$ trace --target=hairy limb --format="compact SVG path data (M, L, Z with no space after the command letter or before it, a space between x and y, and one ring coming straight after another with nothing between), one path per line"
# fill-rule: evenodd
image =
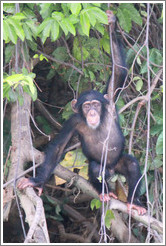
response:
M21 180L18 184L18 189L23 189L29 186L34 187L39 191L39 194L41 194L44 185L48 180L50 177L54 169L60 161L65 147L71 138L75 131L76 126L79 122L77 115L73 115L65 124L58 136L49 144L47 149L46 152L45 160L42 165L41 165L37 171L37 177L33 178L25 179Z
M142 207L141 202L139 201L141 182L140 183L141 174L139 164L138 162L133 156L129 155L125 154L127 155L123 155L117 164L115 168L115 172L117 172L125 176L128 182L129 188L128 196L127 201L128 202L127 205L128 209L136 209L140 215L146 213L146 209ZM132 199L134 193L134 197L132 201Z

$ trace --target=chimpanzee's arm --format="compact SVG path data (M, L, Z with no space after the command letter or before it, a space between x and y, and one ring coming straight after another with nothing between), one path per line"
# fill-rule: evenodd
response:
M110 96L111 87L113 89L114 95L114 102L117 97L120 91L116 89L119 88L123 87L127 74L127 68L125 60L125 56L124 51L122 45L120 41L117 37L116 30L116 17L114 16L112 11L108 10L106 11L108 18L109 27L112 37L112 51L111 49L113 59L112 60L114 70L114 74L112 70L112 72L111 83L108 82L107 88L107 92Z
M75 114L74 115L70 117L70 119L66 121L61 131L51 143L49 144L45 154L45 159L43 163L39 169L37 171L37 176L34 178L24 179L18 183L18 187L19 189L23 189L29 186L40 188L40 195L43 187L46 182L47 182L51 175L54 169L60 161L65 147L75 132L76 126L79 122L79 115Z

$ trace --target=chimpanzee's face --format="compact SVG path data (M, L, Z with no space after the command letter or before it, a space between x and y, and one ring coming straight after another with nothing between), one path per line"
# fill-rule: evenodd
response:
M100 101L96 100L91 100L93 101L85 101L82 105L82 112L86 120L87 124L90 128L95 129L100 125L100 121L101 121L100 119L102 110L102 106Z

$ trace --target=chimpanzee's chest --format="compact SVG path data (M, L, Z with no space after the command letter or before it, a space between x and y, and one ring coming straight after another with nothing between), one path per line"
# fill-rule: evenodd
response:
M82 150L89 160L94 160L100 163L103 156L104 158L106 153L107 153L107 164L111 164L117 161L120 155L123 150L124 144L124 138L120 128L117 122L113 120L113 123L112 121L110 126L108 121L104 125L104 127L100 127L96 129L91 129L87 126L88 127L84 126L83 131L79 132L81 142L82 146Z

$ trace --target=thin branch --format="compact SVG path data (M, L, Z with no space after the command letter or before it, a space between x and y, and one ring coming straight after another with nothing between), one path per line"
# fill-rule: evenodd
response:
M130 44L130 43L125 36L119 24L117 23L118 28L122 36L129 47L137 54L138 51L134 48L132 44ZM152 62L150 62L150 64L156 67L162 68L163 66L156 64ZM140 58L141 58L146 61L147 61L147 58L140 54L139 53Z
M72 64L68 63L58 60L51 56L46 54L47 53L44 53L39 50L37 50L37 53L44 55L45 57L52 61L63 65L69 67L71 67L75 70L82 75L84 75L83 71L82 71L76 67Z
M147 101L148 99L148 93L144 96L142 96L135 98L132 100L119 110L119 114L123 112L124 111L133 104L137 102L138 101L145 101L143 100ZM152 84L150 88L150 95L151 95L155 88L159 79L160 79L160 77L163 72L162 68L161 70L159 70L155 78L153 79Z

